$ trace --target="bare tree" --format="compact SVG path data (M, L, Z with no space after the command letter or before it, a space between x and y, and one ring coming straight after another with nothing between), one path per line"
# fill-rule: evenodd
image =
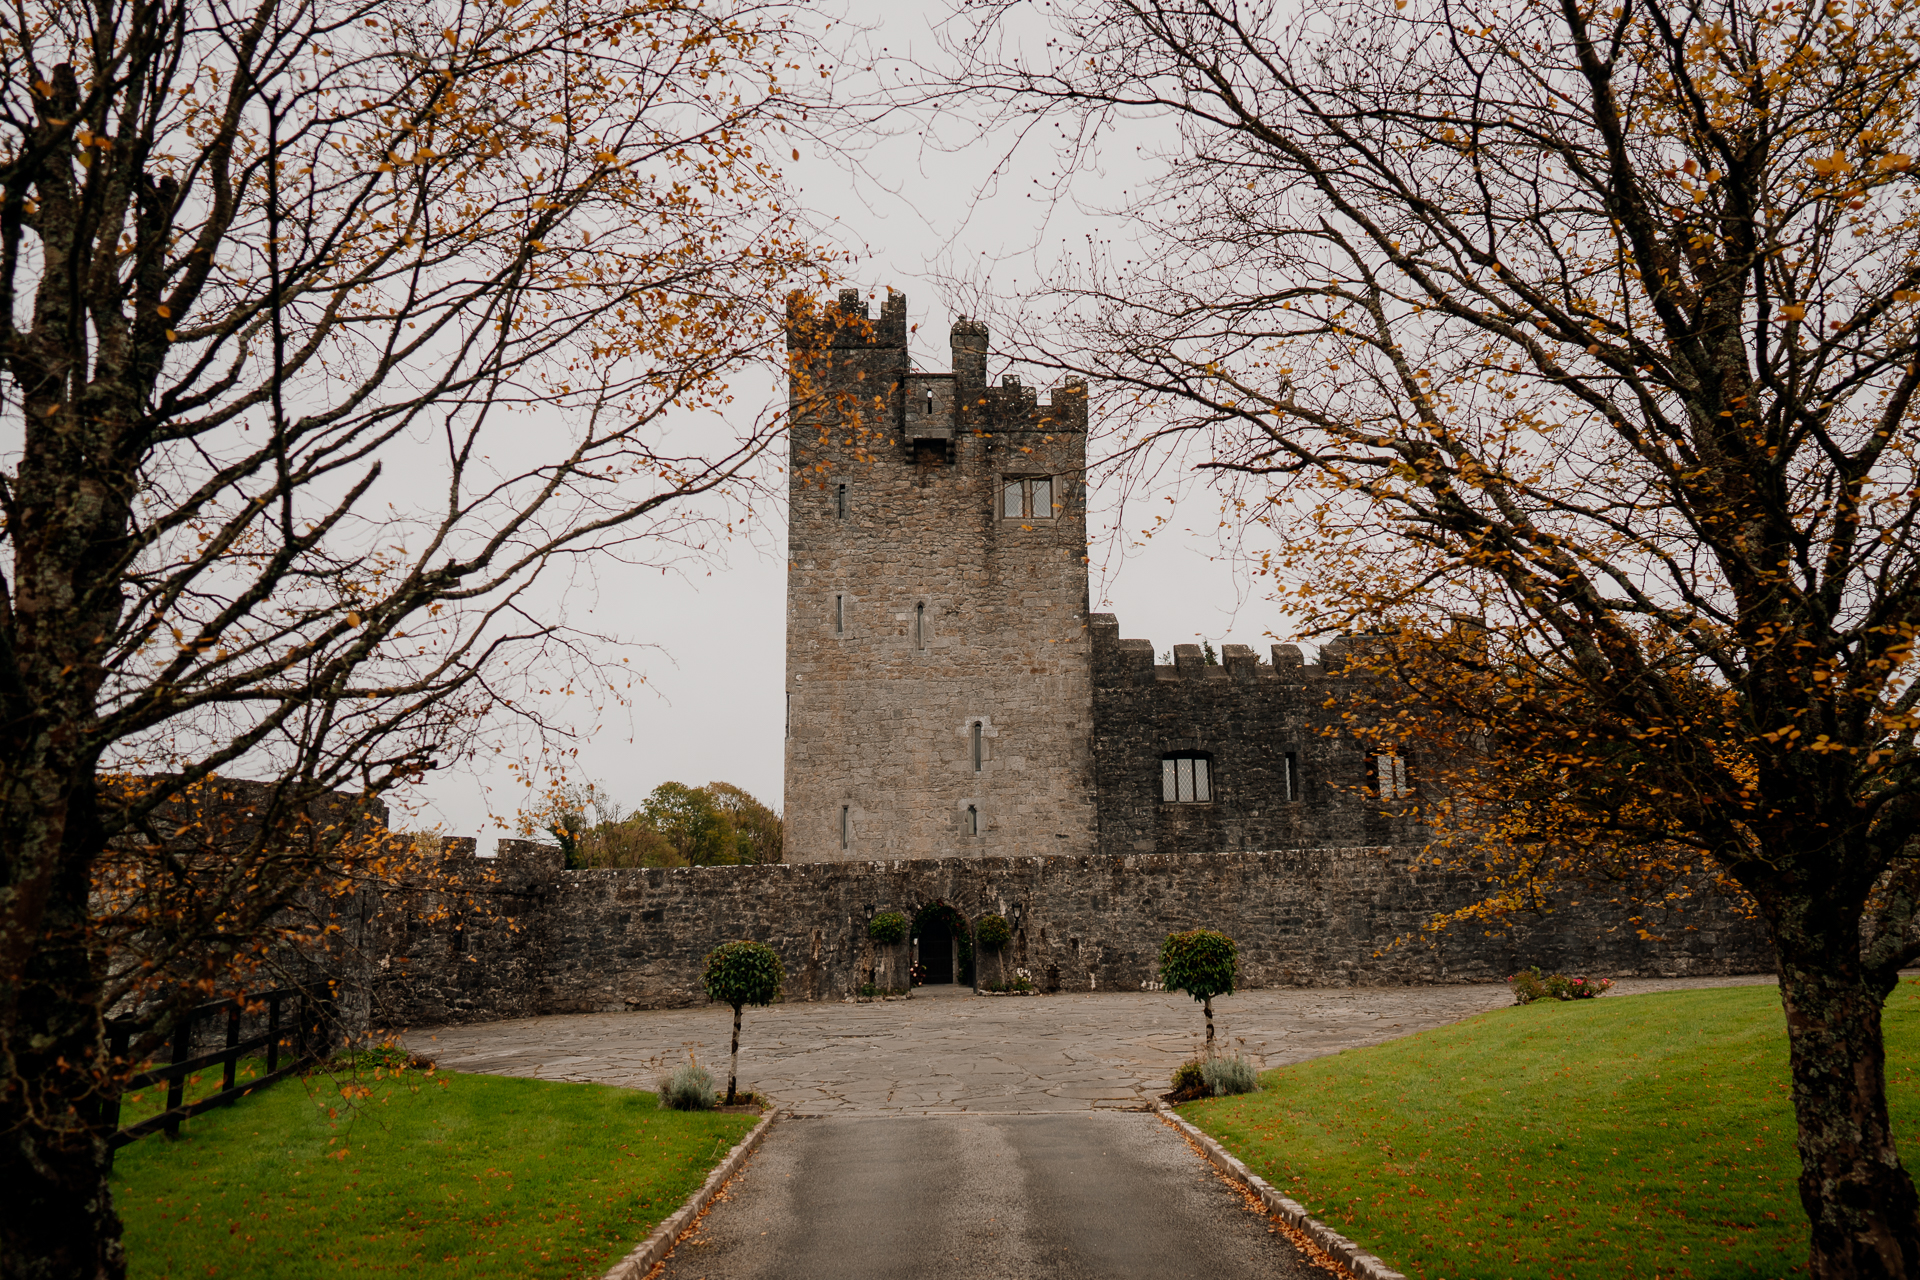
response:
M1405 626L1425 641L1380 647L1419 679L1417 704L1447 712L1480 759L1458 774L1478 812L1530 847L1521 875L1607 872L1571 852L1596 837L1615 854L1639 842L1708 862L1753 897L1777 944L1815 1276L1920 1276L1920 1208L1887 1120L1880 1013L1899 967L1915 958L1915 821L1920 808L1914 641L1920 626L1920 541L1916 541L1920 292L1920 20L1901 2L1810 3L1360 0L1299 10L1257 0L1088 0L1052 7L1044 46L1014 3L971 5L954 41L967 62L947 94L991 94L1009 127L1060 121L1079 161L1144 115L1178 123L1164 181L1127 212L1134 242L1069 274L1056 294L1077 341L1036 345L1028 356L1106 381L1108 404L1135 405L1109 442L1143 466L1161 445L1197 452L1249 519L1273 527L1269 565L1324 626ZM1485 627L1448 637L1450 611L1483 615Z
M101 1020L119 1001L157 997L184 971L213 984L317 870L350 857L352 821L315 821L329 792L380 793L461 754L494 712L532 713L607 676L598 653L531 592L545 569L573 558L641 559L701 545L778 436L779 419L733 405L724 376L776 351L785 287L821 262L790 219L777 168L802 113L787 83L817 79L780 6L694 0L573 0L555 5L302 0L23 0L0 18L0 356L5 368L0 697L0 1276L115 1276L124 1271L94 1103L128 1067L105 1056ZM214 861L170 862L163 814L223 769L272 783ZM106 871L109 845L160 851Z

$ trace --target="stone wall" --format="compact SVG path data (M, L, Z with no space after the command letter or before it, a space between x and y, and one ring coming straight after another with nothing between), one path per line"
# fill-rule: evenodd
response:
M1134 991L1153 981L1159 943L1167 932L1203 925L1222 929L1239 940L1243 986L1363 985L1500 980L1525 965L1609 976L1696 975L1770 971L1772 958L1762 929L1717 906L1696 904L1685 916L1653 922L1657 940L1643 940L1605 901L1568 902L1551 915L1515 918L1503 932L1463 928L1437 944L1389 945L1441 910L1470 900L1474 885L1459 873L1422 865L1401 850L1377 847L1266 852L918 860L730 867L561 871L551 854L476 860L489 882L466 893L459 917L396 934L376 992L376 1017L391 1027L536 1015L700 1004L701 958L721 941L745 937L773 944L787 965L786 1000L838 999L905 963L905 954L878 954L865 935L870 914L943 899L973 919L991 910L1018 922L1006 953L982 960L984 980L1025 967L1043 988Z
M1403 798L1381 795L1364 745L1337 730L1344 710L1360 704L1339 664L1344 642L1329 642L1321 664L1305 664L1296 645L1273 645L1269 664L1244 645L1225 645L1218 665L1206 665L1196 645L1175 645L1172 664L1157 664L1150 641L1121 638L1115 617L1098 613L1090 618L1093 661L1093 753L1100 851L1105 854L1378 845L1409 846L1424 843L1427 835L1417 820L1418 759L1404 776L1414 794ZM1211 791L1206 803L1168 803L1163 796L1163 759L1184 751L1209 761Z
M986 386L987 330L964 319L952 331L954 372L930 373L910 369L905 296L891 292L875 318L856 291L848 291L821 317L796 319L789 338L793 363L787 634L786 857L794 862L1091 852L1093 845L1084 473L1087 403L1084 385L1063 386L1046 402L1016 382ZM1010 482L1022 507L1009 517L1005 497Z
M347 791L314 791L306 783L271 783L217 776L201 780L161 802L143 825L115 840L112 854L124 883L162 884L177 893L182 874L194 891L162 906L172 922L166 930L118 932L127 918L118 912L153 909L151 903L96 900L95 910L120 922L102 928L112 940L108 962L114 975L144 970L147 978L110 1014L148 1021L175 1000L190 1006L208 998L208 977L215 993L293 986L329 993L328 1034L338 1042L358 1041L370 1026L376 957L392 948L387 913L394 899L364 879L366 842L387 840L388 805L378 797ZM245 892L267 896L311 876L254 936L261 948L207 952L181 938L219 938L219 917L235 909L228 880L234 859L253 862ZM131 802L177 783L177 776L157 775L108 783L107 804ZM224 1019L198 1026L195 1044L224 1043Z

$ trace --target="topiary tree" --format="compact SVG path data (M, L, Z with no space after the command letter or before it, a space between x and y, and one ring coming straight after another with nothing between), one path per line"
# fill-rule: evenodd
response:
M997 951L1006 946L1011 939L1011 930L1005 918L998 914L987 914L979 920L976 927L978 944L985 949Z
M869 922L868 933L871 940L878 943L891 945L903 942L907 936L908 922L904 914L894 911L887 911L876 914Z
M1185 992L1204 1005L1207 1048L1211 1054L1215 1033L1211 1001L1214 996L1233 993L1237 948L1233 940L1222 933L1205 928L1169 934L1163 942L1160 958L1160 979L1168 990Z
M732 1048L726 1103L731 1106L735 1101L737 1082L737 1063L743 1007L747 1005L765 1006L777 998L784 975L784 967L777 952L765 944L748 940L723 943L706 956L704 987L710 999L731 1005L733 1012Z

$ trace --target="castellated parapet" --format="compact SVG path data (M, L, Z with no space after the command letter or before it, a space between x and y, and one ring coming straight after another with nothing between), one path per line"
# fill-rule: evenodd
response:
M1151 641L1121 638L1115 617L1098 613L1090 618L1093 674L1093 749L1100 852L1113 855L1310 847L1409 846L1427 838L1413 815L1422 761L1410 757L1381 784L1379 759L1352 735L1339 732L1341 711L1363 702L1342 660L1347 641L1324 645L1321 664L1306 663L1296 645L1275 644L1266 663L1248 645L1224 645L1217 665L1208 665L1199 645L1174 645L1171 664L1157 664ZM1206 795L1182 794L1167 775L1181 760L1205 762Z
M1095 846L1084 491L1087 404L1084 384L1066 384L1046 402L1012 378L987 386L988 329L965 318L953 326L951 373L911 368L904 296L891 292L873 317L857 291L846 291L819 315L795 308L790 326L792 437L787 635L786 849L793 862L960 856L1035 856L1091 853Z

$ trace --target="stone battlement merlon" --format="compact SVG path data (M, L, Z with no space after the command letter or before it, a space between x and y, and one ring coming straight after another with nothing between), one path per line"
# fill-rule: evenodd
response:
M1252 647L1238 644L1222 645L1218 666L1206 664L1202 647L1191 644L1174 645L1172 665L1157 663L1153 643L1143 639L1122 639L1115 614L1092 614L1088 618L1093 650L1093 667L1096 684L1107 686L1183 681L1204 681L1241 684L1277 680L1301 683L1335 674L1329 667L1306 663L1298 645L1277 643L1270 648L1271 662L1263 662ZM1331 642L1328 648L1337 650L1338 642Z
M952 371L917 370L911 367L905 294L889 289L875 316L858 289L842 289L835 300L815 311L804 293L789 294L786 338L796 374L795 420L859 416L875 429L889 422L907 436L1033 432L1085 435L1088 425L1088 394L1085 379L1067 378L1044 401L1016 375L1006 375L997 387L987 384L990 330L982 320L961 316L951 327Z
M1002 432L1046 432L1084 434L1088 428L1088 390L1084 379L1070 378L1055 387L1047 401L1039 401L1035 388L1024 386L1017 377L1008 374L998 388L984 387L973 403L985 409L984 421L971 424L978 430ZM963 390L961 397L963 405L966 398Z
M906 295L889 289L877 316L869 316L866 303L858 289L841 289L836 300L813 313L802 290L788 294L786 334L789 350L817 350L836 348L906 349L909 335L906 313Z

